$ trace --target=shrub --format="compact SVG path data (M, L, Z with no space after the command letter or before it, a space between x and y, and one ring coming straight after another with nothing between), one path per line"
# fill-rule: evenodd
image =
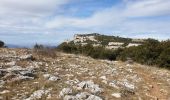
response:
M4 42L2 41L0 41L0 47L3 47L4 46Z
M75 43L63 43L57 47L58 50L68 53L81 54L87 56L89 56L93 58L99 59L103 59L116 60L116 59L119 54L121 50L117 50L115 51L106 49L106 48L102 46L97 47L93 47L91 44L83 45L85 46L77 45L73 44Z
M159 67L163 67L170 68L170 41L168 40L169 41L157 42L159 41L149 39L145 44L137 47L124 48L126 49L122 50L124 51L120 53L119 58L121 60L125 61L127 57L128 58L132 58L132 60L133 60L140 63L150 65L158 65Z
M124 61L126 61L128 57L129 58L134 61L144 64L151 65L156 65L160 67L163 67L170 68L170 40L160 42L156 40L152 39L147 39L145 43L143 45L126 48L122 49L112 50L104 49L106 48L102 46L98 47L94 47L90 44L88 44L84 46L79 45L75 45L73 42L69 43L62 43L62 44L58 46L58 49L64 52L70 53L81 54L92 57L92 58L101 59L116 60L116 59Z

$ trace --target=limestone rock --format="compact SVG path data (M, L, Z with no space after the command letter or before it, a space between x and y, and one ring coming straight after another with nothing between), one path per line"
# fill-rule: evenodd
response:
M112 96L114 96L116 98L121 98L121 93L113 93Z
M60 93L59 96L60 98L66 95L68 95L72 93L73 92L71 88L63 88Z

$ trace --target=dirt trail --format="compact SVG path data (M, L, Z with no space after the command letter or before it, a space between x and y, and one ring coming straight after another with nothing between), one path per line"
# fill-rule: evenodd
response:
M155 100L168 100L168 97L162 94L161 94L160 90L161 92L161 88L159 84L158 86L159 81L158 83L158 79L154 79L156 78L152 77L152 73L148 71L145 69L138 67L136 70L136 71L138 74L138 76L139 74L141 78L142 76L144 80L148 85L149 83L150 89L148 92L149 93L146 93L147 96L153 98Z

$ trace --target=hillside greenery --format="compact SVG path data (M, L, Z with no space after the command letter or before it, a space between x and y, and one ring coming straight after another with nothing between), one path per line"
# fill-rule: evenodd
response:
M90 44L83 46L79 45L75 45L73 42L67 43L63 43L58 46L57 49L58 50L68 53L81 54L87 56L89 56L93 58L100 59L116 60L120 60L125 61L128 59L126 58L131 58L133 61L141 63L141 64L154 65L161 67L168 68L170 69L170 40L160 42L156 40L152 39L147 39L144 44L136 47L131 47L122 49L112 50L105 49L105 47L103 46L98 47L94 47ZM127 40L127 42L129 41L131 40Z
M76 35L84 37L89 36L94 36L97 41L93 41L89 40L84 41L84 43L93 44L98 44L99 43L103 46L107 46L109 42L121 42L125 44L122 46L126 46L130 43L136 43L143 44L143 42L137 41L133 41L133 39L129 38L127 38L116 36L103 35L96 33L92 33L90 34L78 34ZM144 40L143 40L144 42L146 41ZM76 42L79 43L81 42Z
M112 36L102 35L98 35L94 38L98 41L101 42L102 45L108 45L109 42L119 42L128 43L132 42L132 39L128 38L124 38L116 36Z
M86 46L76 45L72 42L73 43L64 43L60 44L57 48L60 52L61 51L68 53L81 54L87 56L89 56L93 58L99 59L103 59L116 60L116 58L122 50L120 49L114 51L112 50L106 49L106 48L102 46L96 47L94 47L90 44L84 45Z

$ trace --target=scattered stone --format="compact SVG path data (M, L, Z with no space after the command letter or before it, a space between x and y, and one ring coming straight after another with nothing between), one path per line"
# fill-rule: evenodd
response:
M113 93L112 96L114 96L116 98L121 98L121 93Z
M103 100L103 99L99 97L94 95L90 95L86 100Z
M32 54L27 54L29 55L24 55L20 56L20 59L23 60L33 60L33 58Z
M110 86L114 88L119 89L119 88L116 84L118 83L115 81L113 81L109 83L109 87Z
M49 74L45 74L43 76L45 79L49 79L51 75Z
M20 81L25 80L23 81L32 80L34 79L34 77L24 76L19 76L17 77L12 79L11 82Z
M60 80L60 78L56 76L49 74L44 74L43 76L44 78L49 80L50 81L56 81Z
M88 98L91 94L87 92L84 92L77 94L76 97L82 100L84 100Z
M57 99L66 100L112 100L117 99L130 100L135 99L142 100L147 98L150 99L158 99L156 96L151 93L152 88L155 88L151 81L161 87L158 89L159 95L159 99L165 99L168 100L169 92L170 79L170 75L169 71L165 69L153 68L142 65L135 63L134 64L121 62L118 61L96 60L89 57L79 56L71 54L60 54L57 59L50 58L46 57L40 58L35 54L36 60L32 57L31 50L27 49L12 49L6 50L1 49L0 52L0 100L6 99L5 96L9 94L10 95L7 99L12 100L45 100L50 99L59 100ZM44 89L49 87L53 88L53 91ZM34 91L31 95L30 92L34 89L38 91ZM146 73L146 78L142 75ZM40 87L45 87L42 89L38 90ZM45 83L42 82L46 79ZM58 82L52 82L51 81L58 81ZM39 76L43 74L43 77ZM31 79L33 81L27 81ZM63 81L59 81L60 79ZM96 84L96 82L100 84ZM33 79L38 78L35 80ZM69 88L62 88L67 87ZM61 91L58 90L61 89Z
M1 96L3 94L11 93L10 92L9 90L2 90L4 91L0 92Z
M28 98L25 100L35 100L40 99L44 96L46 95L47 96L50 92L50 90L46 90L42 89L43 90L38 90L36 91Z
M150 88L154 88L154 86L153 85L149 85Z
M75 80L69 80L65 82L67 84L72 86L80 82L79 81L78 79L73 79Z
M82 82L77 85L79 87L77 88L81 90L83 89L87 89L92 93L96 93L94 94L99 93L100 93L104 90L98 87L100 86L96 84L95 85L93 81L84 81Z
M107 79L106 76L101 76L100 79L106 80Z
M120 84L126 87L126 88L134 90L135 88L134 84L129 83L127 79L125 79L125 81L124 79L122 83L120 83Z
M60 98L66 95L72 94L72 92L73 92L71 88L63 88L60 93L59 96Z
M24 70L21 66L12 66L12 67L5 69L9 72L13 72L18 71L16 72Z
M17 61L12 61L5 64L8 66L15 66L16 62Z
M65 95L67 96L64 96L63 100L80 100L74 96L70 95Z
M55 76L51 76L49 79L49 81L55 81L60 80L60 78Z
M105 80L100 81L103 82L105 84L109 83Z

